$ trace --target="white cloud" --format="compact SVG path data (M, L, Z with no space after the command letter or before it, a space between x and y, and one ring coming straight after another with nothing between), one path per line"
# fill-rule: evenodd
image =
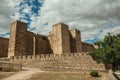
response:
M0 0L0 34L5 33L8 31L9 31L10 24L14 21L14 19L12 15L15 13L15 8L17 4L19 4L20 1L16 0Z
M36 16L38 17L33 16L31 26L34 26L34 23L37 27L36 32L43 33L45 34L45 32L48 33L51 29L53 24L54 24L61 21L66 23L69 24L70 28L76 28L80 30L81 30L82 36L82 40L92 39L97 36L101 39L105 36L108 31L112 33L113 31L114 33L116 29L110 28L109 27L105 28L107 26L103 26L106 24L112 21L120 22L119 18L120 16L120 4L120 0L45 0L45 1L40 11L39 10L40 16ZM46 23L48 23L48 26L44 27L45 22ZM102 33L100 33L101 29L103 29ZM119 28L119 25L118 27L115 28ZM112 31L110 30L109 29L112 29Z
M118 24L120 23L120 1L120 0L44 0L38 0L38 1L43 3L42 7L40 7L39 12L39 14L34 14L36 13L31 12L32 7L36 7L32 5L25 4L23 4L29 0L0 0L0 18L2 18L0 21L0 30L1 32L0 33L4 33L7 29L8 32L10 24L10 23L17 19L21 19L21 21L27 22L25 14L29 14L29 17L31 20L30 26L31 28L36 27L36 30L33 31L36 33L44 34L48 34L48 32L52 30L52 25L61 21L67 24L69 24L70 28L70 29L75 28L81 30L82 38L82 40L94 39L94 37L97 37L101 39L105 36L107 32L111 32L113 34L119 33L120 26L112 27L108 27L111 26L107 23L114 22ZM18 5L21 3L23 3L22 7ZM34 0L30 0L31 3ZM49 25L44 25L47 24ZM12 15L13 14L15 15Z
M10 25L13 21L20 20L27 23L28 21L27 22L26 18L29 18L25 16L25 14L29 14L29 16L30 18L33 14L32 15L32 10L31 10L33 6L34 5L30 5L30 6L27 4L24 3L29 1L28 0L0 0L0 34L4 34L10 30ZM33 0L29 0L30 3L32 3ZM23 5L20 5L21 4Z

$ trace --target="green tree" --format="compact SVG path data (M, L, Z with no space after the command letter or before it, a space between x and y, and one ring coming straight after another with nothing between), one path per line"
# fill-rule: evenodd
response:
M112 65L112 69L115 70L117 70L119 65L120 65L120 34L116 34L118 35L111 35L113 36L109 35L105 36L103 40L102 41L98 41L93 44L95 44L99 46L99 48L98 49L94 49L91 53L90 51L90 55L94 58L92 59L96 60L99 64L100 62L110 64Z

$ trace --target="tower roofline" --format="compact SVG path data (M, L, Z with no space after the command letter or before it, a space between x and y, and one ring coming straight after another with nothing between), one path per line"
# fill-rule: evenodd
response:
M27 23L17 20L12 23L11 24L11 25L15 23L20 23L27 24Z
M1 37L0 38L1 39L8 39L9 41L9 38Z
M70 30L71 31L81 31L75 28Z
M62 22L60 22L58 23L53 25L53 27L59 25L63 25L68 26L68 25Z

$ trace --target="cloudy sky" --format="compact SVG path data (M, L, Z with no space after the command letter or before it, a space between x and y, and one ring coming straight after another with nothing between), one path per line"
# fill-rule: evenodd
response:
M0 0L0 37L9 37L9 32L10 24L16 20L19 20L27 23L28 25L28 30L33 32L41 34L48 35L48 32L52 30L52 25L59 22L63 22L69 25L71 30L75 28L81 30L82 40L83 41L90 43L94 43L93 42L98 40L102 40L107 33L110 32L111 34L115 34L120 33L120 0Z

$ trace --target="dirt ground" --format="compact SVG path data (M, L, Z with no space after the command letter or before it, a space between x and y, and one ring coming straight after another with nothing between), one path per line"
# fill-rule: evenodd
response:
M94 78L96 77L92 77L88 74L76 73L71 73L57 72L41 72L43 73L39 73L32 75L33 76L29 79L26 80L107 80L107 78L105 77L98 77Z
M38 73L36 72L41 72L40 69L30 68L24 68L23 70L13 75L6 78L0 80L25 80L29 79L32 75Z
M100 73L100 76L102 77L98 77L94 78L96 77L91 77L89 74L89 72L85 73L79 72L55 72L41 71L40 69L32 68L24 68L23 71L18 72L14 73L14 72L7 75L6 76L3 74L0 75L1 76L3 77L0 77L0 80L107 80L106 76L108 75L105 73Z
M0 80L1 80L8 77L13 75L17 73L15 72L4 72L0 71Z
M81 75L78 73L59 73L53 72L55 73L51 72L53 73L39 73L34 75L29 79L27 80L99 80L99 78L94 78L94 79L90 77L85 76L87 77L83 76L85 75Z

